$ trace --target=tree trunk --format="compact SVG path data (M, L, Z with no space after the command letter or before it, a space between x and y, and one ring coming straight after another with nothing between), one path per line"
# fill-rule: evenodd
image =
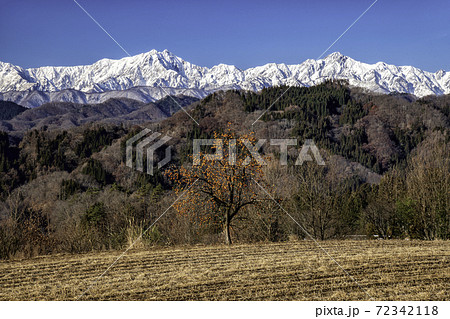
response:
M227 245L231 245L232 243L231 237L230 234L230 215L228 211L226 213L225 223L225 227L224 232L225 230L225 240Z

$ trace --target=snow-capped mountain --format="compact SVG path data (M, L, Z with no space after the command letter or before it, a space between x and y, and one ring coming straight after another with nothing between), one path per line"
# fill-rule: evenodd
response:
M8 63L0 63L0 99L12 101L25 106L33 107L49 101L66 101L86 103L101 102L111 97L132 97L146 102L163 97L167 93L182 93L198 97L202 97L211 92L222 89L241 89L257 91L265 87L280 85L311 86L328 79L347 79L351 85L365 88L371 91L382 93L398 92L414 94L419 97L434 94L438 95L450 93L450 73L442 70L435 73L427 72L411 66L397 66L384 63L368 64L354 60L337 52L331 54L323 59L315 60L309 59L300 64L292 65L270 63L266 65L243 70L231 65L220 64L211 68L198 66L185 61L166 50L162 52L153 51L117 60L103 59L91 65L67 67L45 67L25 69Z

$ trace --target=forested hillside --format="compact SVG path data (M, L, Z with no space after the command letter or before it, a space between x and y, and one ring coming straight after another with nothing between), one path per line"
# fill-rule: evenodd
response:
M13 118L26 110L28 109L15 103L7 101L1 101L0 99L0 120L9 120Z
M139 124L154 121L159 121L171 116L175 112L180 110L180 106L186 106L198 100L199 99L187 96L177 96L175 97L166 97L156 102L148 103L140 102L136 100L125 98L120 98L110 99L102 103L94 104L83 104L63 102L51 102L32 109L26 109L12 103L4 107L5 112L0 122L0 130L10 132L15 135L22 135L29 130L43 128L53 130L58 129L62 130L71 128L89 123L112 123L118 125L123 124ZM15 110L19 107L19 111Z
M164 172L181 166L189 168L192 163L192 139L206 138L229 129L238 137L251 133L260 139L285 138L297 139L298 146L289 148L288 166L279 166L279 148L265 143L260 151L272 159L263 169L265 182L271 186L271 194L317 239L341 238L356 235L376 236L384 238L448 239L450 235L450 177L449 116L450 96L418 98L407 95L374 95L349 87L343 82L327 82L310 88L291 88L282 96L287 87L267 88L258 93L239 91L217 92L187 107L189 114L198 122L198 126L181 110L166 119L141 126L132 126L132 122L92 123L63 130L56 125L30 130L18 141L5 133L0 133L0 257L122 248L140 235L176 198L173 181ZM282 241L306 235L275 205L266 205L262 208L248 206L232 226L232 237L241 242L266 241ZM172 211L163 217L143 238L144 244L216 243L222 240L221 219L206 224ZM153 176L125 167L125 141L144 127L171 136L172 162ZM298 166L293 164L305 139L313 139L327 164L323 167L311 162ZM158 104L158 108L172 114L175 110L173 105ZM129 114L124 116L133 121Z

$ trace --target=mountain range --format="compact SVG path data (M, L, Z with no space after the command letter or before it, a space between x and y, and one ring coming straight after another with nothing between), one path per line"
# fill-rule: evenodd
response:
M336 52L317 60L309 59L300 64L291 65L271 63L261 66L242 70L232 65L219 64L210 68L198 66L186 61L166 50L160 52L153 50L149 52L117 60L103 59L86 66L23 68L7 63L0 62L0 100L11 101L26 107L35 107L49 102L102 103L112 98L127 98L146 103L157 101L167 95L182 95L202 98L214 91L236 89L258 91L266 87L283 85L296 86L312 86L329 79L347 79L350 85L360 87L376 93L388 93L395 92L412 94L418 97L430 95L450 94L450 73L443 70L433 73L410 66L396 66L380 62L373 64L360 62Z
M144 103L132 99L122 98L112 98L102 103L90 104L84 104L69 102L50 102L34 108L24 108L12 102L0 101L0 131L8 132L13 135L21 136L25 132L32 129L36 129L45 128L50 130L55 129L67 129L89 123L108 123L118 125L122 123L133 124L139 124L158 121L170 117L182 107L185 107L197 101L197 98L188 96L177 96L173 97L166 97L156 102Z

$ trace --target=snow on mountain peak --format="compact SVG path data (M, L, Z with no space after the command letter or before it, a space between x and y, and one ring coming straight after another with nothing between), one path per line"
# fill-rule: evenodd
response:
M420 97L432 94L450 94L450 73L441 70L435 73L428 72L409 66L397 66L384 63L368 64L354 60L338 52L332 53L320 60L309 59L298 65L291 65L271 63L261 66L242 70L233 65L220 64L210 68L194 65L178 57L168 50L161 51L151 50L151 51L117 60L103 59L90 65L67 67L45 67L25 69L8 63L0 62L0 98L8 99L8 92L35 90L43 92L57 92L68 89L77 90L86 93L99 93L125 90L135 87L164 87L178 89L188 89L207 93L215 90L232 88L257 91L265 87L280 85L288 85L309 86L317 84L327 79L346 79L352 85L362 87L376 92L385 93L393 92L410 93Z
M446 73L447 72L442 69L439 70L435 73L437 78L441 78L445 76Z
M348 58L339 52L337 51L335 52L334 52L325 57L324 60L335 60L333 61L339 60L343 58Z

